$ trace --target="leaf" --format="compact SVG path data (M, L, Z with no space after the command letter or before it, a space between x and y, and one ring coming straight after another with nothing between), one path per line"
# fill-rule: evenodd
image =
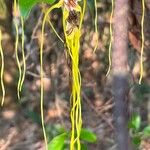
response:
M25 113L27 117L28 117L34 122L40 125L41 125L41 118L39 114L37 112L29 110L25 110L27 111Z
M42 3L46 3L51 4L55 2L55 0L19 0L19 6L20 12L22 17L26 19L28 17L31 10L36 4L44 2Z
M144 99L146 95L150 93L150 87L148 83L143 83L145 82L141 83L141 85L137 84L134 84L133 87L133 91L135 95L137 100L139 100L139 102L143 102Z
M148 126L144 128L143 131L143 135L146 136L150 136L150 126Z
M97 138L95 134L91 131L87 129L82 129L81 132L80 137L83 141L84 140L88 142L92 142L92 143L96 142Z
M81 150L88 150L88 148L86 144L85 143L81 143Z
M128 125L130 129L136 129L134 130L138 131L141 125L141 119L140 115L139 115L135 113L132 115L130 122L129 120L129 125Z
M137 146L139 146L141 143L141 137L139 136L137 136L132 139L132 143Z
M90 12L92 15L93 16L94 16L94 12L95 8L94 4L94 0L87 0L87 5L89 8Z
M66 132L64 128L59 124L55 124L53 125L52 123L51 125L47 125L45 126L46 128L46 132L48 136L49 139L51 139L56 136Z
M94 17L95 14L95 7L94 0L87 0L87 8L88 8L91 15L91 21L93 22L91 22L94 26L94 22L95 16Z
M48 145L48 150L62 150L63 146L65 145L65 141L67 137L67 133L64 133L59 135L55 137L54 137Z

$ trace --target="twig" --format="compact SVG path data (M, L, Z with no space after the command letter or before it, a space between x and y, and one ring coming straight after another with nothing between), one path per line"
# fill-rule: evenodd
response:
M25 73L36 78L40 78L40 75L32 72L30 71L28 71ZM52 79L51 78L44 76L44 78L48 79Z
M16 134L16 130L14 130L10 133L12 134L9 134L8 138L5 144L4 143L2 147L0 147L0 150L4 150L8 149L9 144L10 146L11 141L14 137Z
M101 117L101 119L107 123L111 128L113 131L114 129L114 128L111 122L107 120L104 116L105 115L100 113L100 112L96 110L92 103L91 103L89 99L83 91L82 94L83 97L92 109L93 110L97 113L97 115Z

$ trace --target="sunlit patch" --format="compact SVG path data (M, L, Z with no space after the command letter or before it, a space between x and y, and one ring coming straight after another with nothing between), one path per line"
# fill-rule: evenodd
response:
M1 0L0 3L0 15L1 13L0 19L5 19L5 18L7 14L6 11L7 13L6 9L7 10L6 6L4 2L4 0Z
M13 82L13 78L9 72L7 71L5 71L4 76L4 80L6 84L9 84Z
M2 116L4 119L8 119L9 120L14 118L16 114L17 113L13 110L5 110L2 112Z

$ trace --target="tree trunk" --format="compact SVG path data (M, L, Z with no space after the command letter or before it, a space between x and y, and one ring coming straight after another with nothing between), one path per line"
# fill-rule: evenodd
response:
M127 52L128 48L128 13L129 7L128 0L116 0L115 3L114 22L114 37L113 42L112 61L113 80L112 85L113 95L115 104L114 111L114 117L116 132L117 150L130 150L129 142L128 125L128 76L127 65L128 61L127 56L128 56Z

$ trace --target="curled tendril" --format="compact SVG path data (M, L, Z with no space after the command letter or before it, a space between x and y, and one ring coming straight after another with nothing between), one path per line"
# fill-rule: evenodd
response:
M2 92L2 96L1 105L2 107L4 105L5 95L5 90L3 76L4 78L4 56L2 46L2 33L0 29L0 51L1 61L1 65L0 76L0 80Z
M25 79L26 65L25 57L24 46L24 21L22 16L21 18L21 26L22 28L21 41L22 39L21 44L21 49L23 64L23 72L22 70L21 63L19 59L18 53L19 43L19 31L18 31L19 29L17 21L17 11L19 10L18 7L17 0L14 0L14 22L16 33L15 48L15 55L18 68L19 72L19 76L17 88L17 95L19 100L20 98L20 93L22 89L23 83Z
M110 40L109 44L108 57L109 64L108 69L106 75L107 77L109 75L111 68L112 63L111 58L111 53L112 45L113 33L112 26L112 22L114 11L114 0L112 0L111 3L112 7L111 5L111 9L110 22L109 30L110 32Z
M145 39L144 34L144 24L145 10L145 0L142 0L142 14L141 25L141 29L142 41L141 50L140 63L140 75L139 84L141 84L143 76L143 60L144 46Z
M44 102L44 87L43 82L44 78L43 67L43 54L44 38L44 33L46 21L49 14L52 10L56 8L60 8L61 7L63 3L62 2L64 1L60 1L54 5L47 10L44 16L42 24L42 34L41 38L40 51L40 72L41 82L41 86L40 91L41 89L41 93L40 96L41 94L40 102L41 116L41 120L43 132L44 138L46 149L47 150L48 150L48 142L46 134L45 126L44 121L44 112L43 108ZM50 25L52 25L51 23Z
M14 0L14 18L15 16L14 23L16 33L15 46L15 55L18 68L19 72L19 76L17 88L17 95L19 100L20 98L20 86L22 75L22 71L20 62L18 54L18 50L19 38L19 33L18 29L19 31L18 27L19 28L16 20L18 19L16 18L18 9L17 2L18 1Z
M21 78L19 91L21 92L24 80L25 80L26 68L26 63L25 56L24 43L25 39L24 38L24 21L22 16L21 18L21 24L22 30L21 41L22 39L21 44L21 49L22 55L23 65L23 69L22 78Z
M96 36L96 43L94 48L94 52L95 52L98 46L98 29L97 25L98 19L97 6L97 0L94 0L95 14L95 18L94 23Z

